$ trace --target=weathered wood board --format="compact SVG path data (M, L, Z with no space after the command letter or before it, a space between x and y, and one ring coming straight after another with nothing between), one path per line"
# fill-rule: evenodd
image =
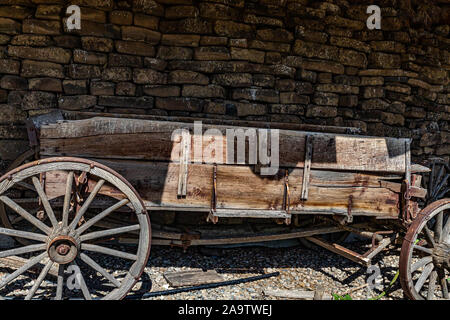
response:
M289 290L275 289L277 290L269 289L265 289L263 292L264 295L269 297L273 297L285 299L304 300L314 300L316 293L315 291L297 290ZM332 294L326 293L321 301L322 300L333 300Z
M168 272L164 272L164 277L171 287L175 287L194 286L203 284L216 283L224 281L224 278L220 275L214 270L209 270L205 272L200 270L198 271L190 271Z
M362 215L395 218L399 216L398 208L400 183L390 182L386 187L383 178L374 174L311 170L310 175L309 197L307 201L300 201L303 178L303 168L289 169L290 207L292 214L316 213L331 214L344 214L348 213L349 197L353 196L351 210L353 215ZM115 170L124 176L138 191L148 209L192 211L209 211L213 186L213 165L203 164L190 164L188 168L188 180L186 197L182 198L177 197L179 172L180 166L176 163L141 161L93 159ZM269 177L259 176L250 166L221 165L217 167L217 209L283 210L284 186L284 169L276 175ZM66 177L65 172L53 172L46 175L46 191L50 199L63 196ZM106 185L101 188L100 193L120 198L120 194Z
M174 116L164 116L141 114L96 112L82 111L59 110L65 120L80 120L89 119L95 117L101 117L127 119L155 120L160 121L183 122L189 123L196 121L200 121L205 124L215 125L219 124L220 125L261 128L262 127L269 129L276 129L295 130L317 132L331 133L348 134L358 134L362 132L361 128L353 127L333 126L302 123L276 122L265 122L239 119L209 118Z
M172 142L172 135L176 129L188 129L192 134L194 130L194 124L162 121L98 117L90 119L64 122L42 126L40 131L41 155L46 156L59 156L64 155L90 158L127 159L179 162L180 154L181 137L175 138ZM370 172L377 172L404 173L406 169L405 146L409 141L405 139L370 137L285 130L279 130L279 167L304 167L305 151L305 140L308 135L313 135L313 151L311 169L343 170ZM227 129L256 130L251 128L211 125L203 124L203 132L209 129L216 129L220 134L213 135L191 136L191 161L216 162L221 159L227 164ZM200 140L203 146L203 158L201 153L196 152ZM237 142L232 145L236 148Z
M18 256L8 256L10 257L0 258L0 267L5 267L15 269L17 269L21 267L26 264L29 260ZM35 273L39 274L46 263L48 261L44 261L29 269L29 272ZM56 264L54 264L50 269L49 271L49 275L56 277L58 276L58 268Z

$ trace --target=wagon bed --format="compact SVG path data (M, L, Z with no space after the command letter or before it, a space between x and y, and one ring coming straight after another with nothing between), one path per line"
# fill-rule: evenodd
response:
M148 210L210 211L212 198L216 200L215 215L219 217L287 218L292 214L328 214L347 215L351 197L351 214L355 216L361 215L382 218L399 218L399 193L401 189L401 180L409 166L409 139L386 138L287 130L279 130L279 170L274 176L263 176L258 173L258 165L219 164L199 162L194 153L195 135L189 139L190 158L196 162L183 165L181 136L172 141L172 133L178 129L194 130L194 124L188 123L149 120L96 117L84 120L64 121L55 124L43 125L40 130L40 153L42 157L65 156L88 158L104 164L120 173L137 188ZM226 129L246 130L250 127L203 125L203 130L214 128L220 130L224 134L219 136L202 136L204 150L216 142L223 145L223 159L227 154ZM311 139L312 154L306 183L303 182L307 146L306 139ZM186 167L187 171L185 195L179 196L180 175ZM57 197L64 191L51 188ZM287 187L289 191L289 204L286 200ZM301 197L307 188L308 198ZM53 178L47 177L49 188ZM212 155L208 154L203 158L212 159Z

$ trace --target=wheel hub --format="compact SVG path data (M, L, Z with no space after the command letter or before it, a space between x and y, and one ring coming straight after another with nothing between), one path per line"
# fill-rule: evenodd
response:
M57 263L62 264L67 264L71 262L75 259L78 254L79 248L77 241L73 238L69 236L61 235L56 237L49 243L48 250L48 255L51 260Z
M433 263L436 267L441 268L445 268L449 269L450 267L450 245L449 245L445 243L438 243L440 244L436 244L435 249L434 247L432 256L433 260Z

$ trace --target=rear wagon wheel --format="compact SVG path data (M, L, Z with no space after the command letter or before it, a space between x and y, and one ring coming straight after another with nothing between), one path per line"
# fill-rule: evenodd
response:
M449 300L450 272L450 199L441 199L431 204L421 211L419 215L410 226L403 242L400 257L400 278L402 287L407 297L414 300L431 300L438 299Z

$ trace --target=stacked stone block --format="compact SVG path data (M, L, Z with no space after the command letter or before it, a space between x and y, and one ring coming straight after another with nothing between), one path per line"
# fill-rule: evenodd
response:
M383 0L378 3L382 9L382 30L369 30L366 25L368 1L256 0L75 0L0 0L0 158L7 163L28 147L23 123L27 117L58 109L81 111L198 117L320 124L359 127L368 135L413 137L412 153L415 158L425 158L433 155L448 158L450 154L450 100L449 5L442 1L427 1L436 14L429 16L419 14L416 1ZM68 31L65 23L66 9L71 3L81 6L81 30Z

